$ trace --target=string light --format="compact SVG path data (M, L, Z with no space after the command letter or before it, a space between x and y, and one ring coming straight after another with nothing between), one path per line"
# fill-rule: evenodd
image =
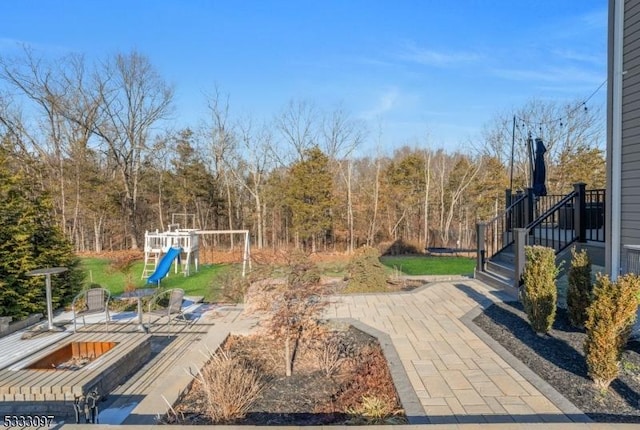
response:
M585 100L579 103L572 109L567 113L561 117L552 120L542 121L528 121L522 118L516 117L520 123L522 121L522 128L531 127L537 125L542 132L542 126L544 126L559 123L561 128L564 124L563 119L569 117L576 112L582 108L585 113L588 112L587 104L600 90L607 82L606 78Z

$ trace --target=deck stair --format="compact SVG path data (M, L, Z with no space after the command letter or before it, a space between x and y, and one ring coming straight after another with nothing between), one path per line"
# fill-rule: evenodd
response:
M477 232L478 246L478 257L475 273L475 277L492 286L504 290L517 298L524 261L524 246L537 244L555 249L557 263L564 261L565 270L570 258L569 250L574 243L581 247L604 241L604 190L585 190L585 184L575 184L573 192L564 196L547 196L548 198L534 197L531 190L512 198L507 192L507 206L504 212L486 223L479 223Z
M484 271L476 271L475 277L496 288L500 288L516 298L518 297L518 291L514 286L515 273L514 264L515 257L512 252L502 251L492 259L486 262L486 267Z

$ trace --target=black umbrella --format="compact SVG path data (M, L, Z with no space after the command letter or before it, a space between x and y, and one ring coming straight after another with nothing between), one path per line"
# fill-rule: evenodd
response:
M533 185L532 183L533 193L537 196L546 196L547 192L545 183L546 181L546 170L544 156L546 149L541 139L538 138L535 140L536 144L534 165L533 180Z

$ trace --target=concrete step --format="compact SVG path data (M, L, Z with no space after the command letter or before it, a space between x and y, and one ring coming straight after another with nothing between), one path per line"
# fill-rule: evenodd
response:
M514 279L514 268L513 264L509 264L502 261L487 261L487 271L497 274L505 278Z
M518 298L518 290L513 287L513 281L512 279L501 276L498 274L490 272L481 272L476 270L474 274L475 278L487 284L488 285L501 290L505 292L515 300L519 299Z
M515 254L512 252L508 250L503 250L503 251L491 257L491 261L493 261L500 262L513 267L515 263Z

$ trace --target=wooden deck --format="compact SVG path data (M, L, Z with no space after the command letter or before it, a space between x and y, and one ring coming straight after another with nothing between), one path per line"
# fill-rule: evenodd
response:
M108 332L93 331L88 328L83 331L64 337L58 342L54 343L0 371L0 392L3 402L72 402L76 396L81 396L94 387L106 392L119 384L118 378L126 376L137 369L135 360L146 359L150 354L150 335L128 331ZM28 366L70 342L113 342L117 344L114 348L78 370L57 370L27 369Z
M98 320L79 328L75 334L70 331L40 335L36 338L24 340L16 336L0 339L0 347L13 353L2 356L0 375L0 412L12 414L21 413L51 413L68 421L73 415L74 396L85 394L95 386L99 386L101 415L107 416L111 411L124 408L130 412L141 404L143 410L165 411L167 406L162 398L176 398L186 387L184 376L189 376L185 369L195 365L194 373L205 360L203 352L210 348L215 349L226 336L228 332L210 335L214 324L232 325L242 311L238 308L195 303L185 312L194 318L187 323L174 321L169 327L164 317L150 325L148 334L139 331L136 315L113 315L107 332L103 321ZM118 345L81 369L75 370L32 370L25 367L68 343L85 341L117 342ZM146 397L160 392L165 394L153 396L151 401ZM174 389L174 384L179 382L181 387ZM101 382L104 378L108 383ZM126 416L116 421L122 421Z

